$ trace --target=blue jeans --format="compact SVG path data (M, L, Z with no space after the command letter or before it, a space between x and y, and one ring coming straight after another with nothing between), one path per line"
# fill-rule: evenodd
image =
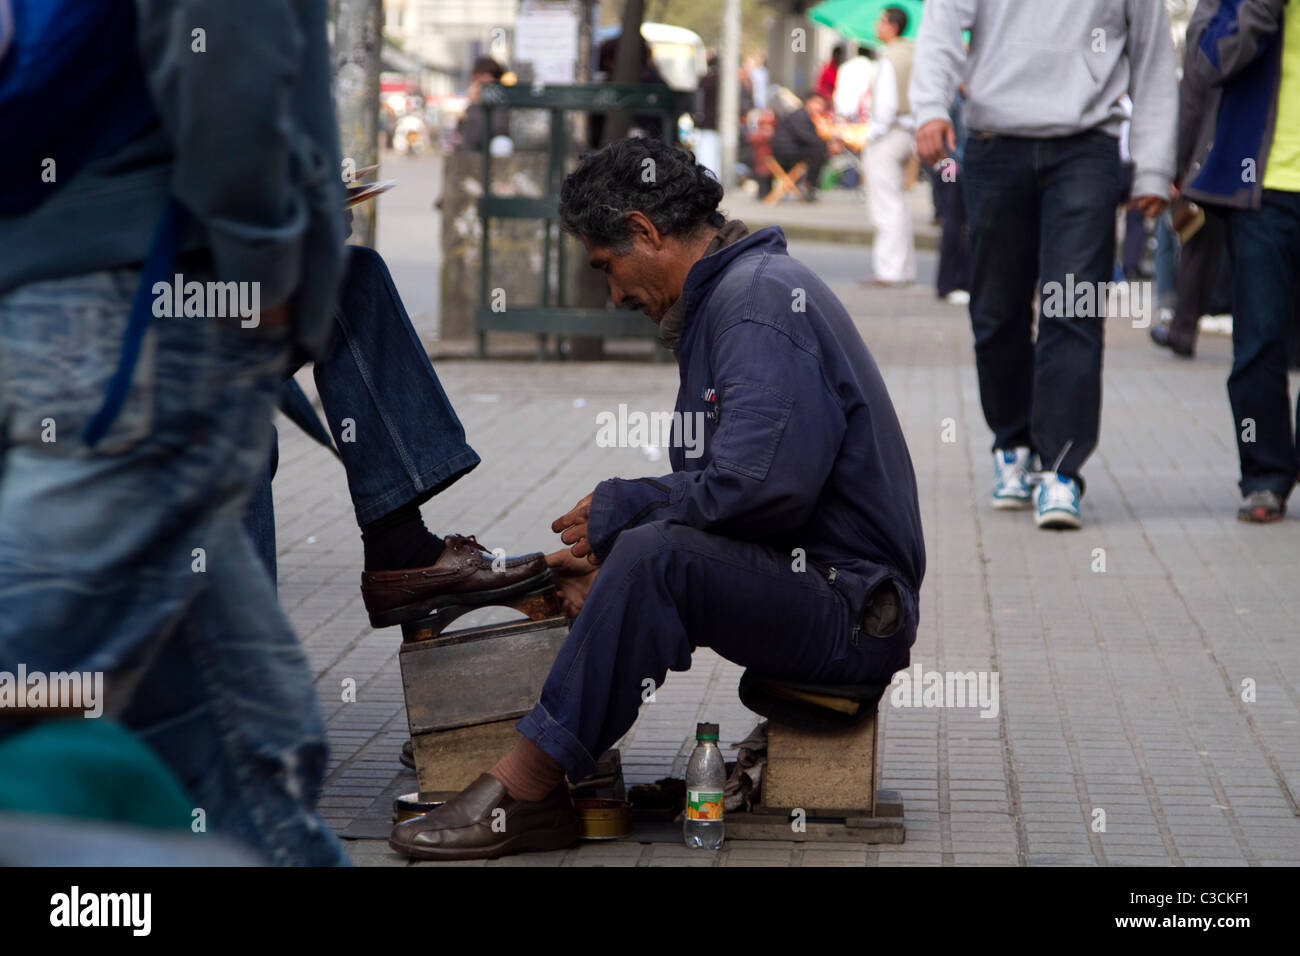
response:
M918 622L916 596L898 583L900 623L890 635L876 638L859 631L849 600L810 564L803 573L792 570L790 553L662 521L648 523L622 532L600 570L543 686L539 704L516 725L522 734L540 745L575 782L594 772L596 757L625 734L635 721L649 680L659 687L669 670L687 671L695 647L708 646L725 658L771 677L831 684L883 682L908 665Z
M1295 485L1300 466L1297 455L1300 433L1294 432L1288 386L1288 340L1295 314L1295 282L1300 270L1300 193L1265 189L1260 210L1232 210L1227 217L1227 237L1233 277L1233 365L1227 384L1241 468L1240 490L1244 496L1256 490L1271 490L1285 500Z
M335 328L328 354L314 365L313 372L324 415L343 463L358 525L364 525L407 503L421 504L473 469L481 460L467 443L464 429L449 401L402 304L383 259L371 248L352 246L335 314ZM274 460L256 489L247 524L261 555L274 575L275 557L274 522L270 491Z
M266 464L271 433L270 414L286 365L285 335L199 318L155 318L123 408L103 442L91 450L80 441L81 429L100 404L117 361L138 272L116 270L27 285L0 297L0 670L103 671L109 712L160 754L205 817L207 830L234 838L275 864L338 864L347 862L337 839L314 810L327 765L327 747L311 671L240 521L254 481Z
M1049 467L1064 453L1057 471L1078 480L1081 467L1098 444L1104 323L1102 317L1039 317L1037 340L1031 338L1034 294L1051 282L1066 288L1111 281L1115 256L1115 210L1122 197L1123 182L1117 139L1099 131L1052 139L985 137L973 131L967 142L963 171L971 254L971 311L980 393L986 420L994 435L993 448L1030 447Z
M946 181L942 175L931 175L933 194L938 213L942 220L942 227L938 268L936 278L936 291L938 296L945 297L956 290L969 291L970 279L969 241L963 195L963 174L959 172L956 181Z

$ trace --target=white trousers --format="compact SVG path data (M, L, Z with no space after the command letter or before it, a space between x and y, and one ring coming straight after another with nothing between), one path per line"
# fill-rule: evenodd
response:
M697 128L694 154L697 162L713 173L715 178L721 181L721 139L718 131Z
M867 184L867 200L874 231L873 260L874 278L894 283L910 283L916 280L913 226L904 191L905 171L913 150L913 133L896 125L886 134L868 145L864 151L864 171Z

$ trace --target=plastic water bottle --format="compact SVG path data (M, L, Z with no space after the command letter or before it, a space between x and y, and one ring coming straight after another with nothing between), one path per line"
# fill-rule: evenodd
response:
M684 842L687 847L721 850L724 838L723 800L726 775L724 758L717 744L720 727L715 723L698 723L697 728L697 745L690 758L686 773L686 806L683 825Z

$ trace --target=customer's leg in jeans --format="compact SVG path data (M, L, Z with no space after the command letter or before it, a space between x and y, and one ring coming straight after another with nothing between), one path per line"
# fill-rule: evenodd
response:
M341 456L359 527L402 508L411 513L416 543L429 536L420 524L417 506L468 472L479 462L409 320L382 258L373 249L351 246L349 263L334 316L335 326L328 354L314 365L314 376L328 426ZM269 473L257 484L246 520L255 547L275 579L274 509L271 488L274 460ZM371 538L367 540L367 565L377 558Z
M1295 484L1298 469L1288 393L1287 344L1292 320L1295 277L1300 270L1300 195L1266 189L1261 210L1233 210L1228 217L1228 234L1234 280L1233 362L1228 384L1241 470L1240 490L1244 496L1257 490L1271 490L1285 500Z
M854 631L854 611L817 571L792 572L788 555L751 543L733 540L681 525L653 522L622 533L600 571L544 685L539 704L519 722L519 730L555 760L574 781L593 771L595 757L625 734L635 720L646 688L662 684L668 670L687 671L696 646L708 646L725 658L768 675L833 684L885 680L906 664L915 624L905 625L889 638L869 638ZM914 614L909 597L903 603Z
M1033 300L1038 269L1039 197L1032 157L1033 141L1001 137L986 139L973 135L966 141L964 194L970 241L970 308L981 401L987 423L994 434L994 448L1032 447L1030 432L1034 358L1032 338Z
M449 401L414 330L381 256L370 248L352 247L335 317L336 327L329 354L314 365L314 376L329 429L342 457L359 526L405 505L421 503L474 468L481 460L466 441L464 429Z
M1041 148L1042 216L1039 258L1042 284L1059 283L1059 289L1076 289L1075 302L1066 301L1065 316L1040 315L1036 348L1032 429L1035 446L1048 468L1059 460L1058 473L1077 480L1084 462L1096 447L1099 432L1105 296L1103 283L1112 281L1115 250L1114 214L1123 189L1118 140L1103 133L1096 132L1062 139L1044 141ZM1082 308L1076 291L1090 286L1094 294L1091 315L1084 299Z
M262 332L219 328L213 321L182 318L156 320L124 407L104 441L92 452L77 437L100 403L117 360L136 274L124 270L29 286L0 298L0 334L5 362L0 372L7 415L0 506L0 670L23 662L30 670L105 671L109 715L120 715L159 750L202 807L211 830L233 836L278 861L342 861L337 843L312 811L319 789L284 766L311 766L324 734L318 711L302 704L301 687L312 680L299 650L296 662L271 647L295 646L264 570L257 564L240 521L254 478L266 463L272 399L283 373L285 349ZM221 723L172 719L227 708L236 692L205 666L215 657L267 676L256 708L237 708ZM282 758L279 766L253 762L238 741L271 741ZM203 681L164 680L158 665L166 659L184 659ZM45 417L57 422L58 441L41 443L38 426Z

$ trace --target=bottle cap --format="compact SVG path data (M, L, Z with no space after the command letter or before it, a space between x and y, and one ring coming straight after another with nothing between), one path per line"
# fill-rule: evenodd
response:
M697 729L696 736L698 740L708 740L717 741L719 736L719 725L716 723L697 723Z

